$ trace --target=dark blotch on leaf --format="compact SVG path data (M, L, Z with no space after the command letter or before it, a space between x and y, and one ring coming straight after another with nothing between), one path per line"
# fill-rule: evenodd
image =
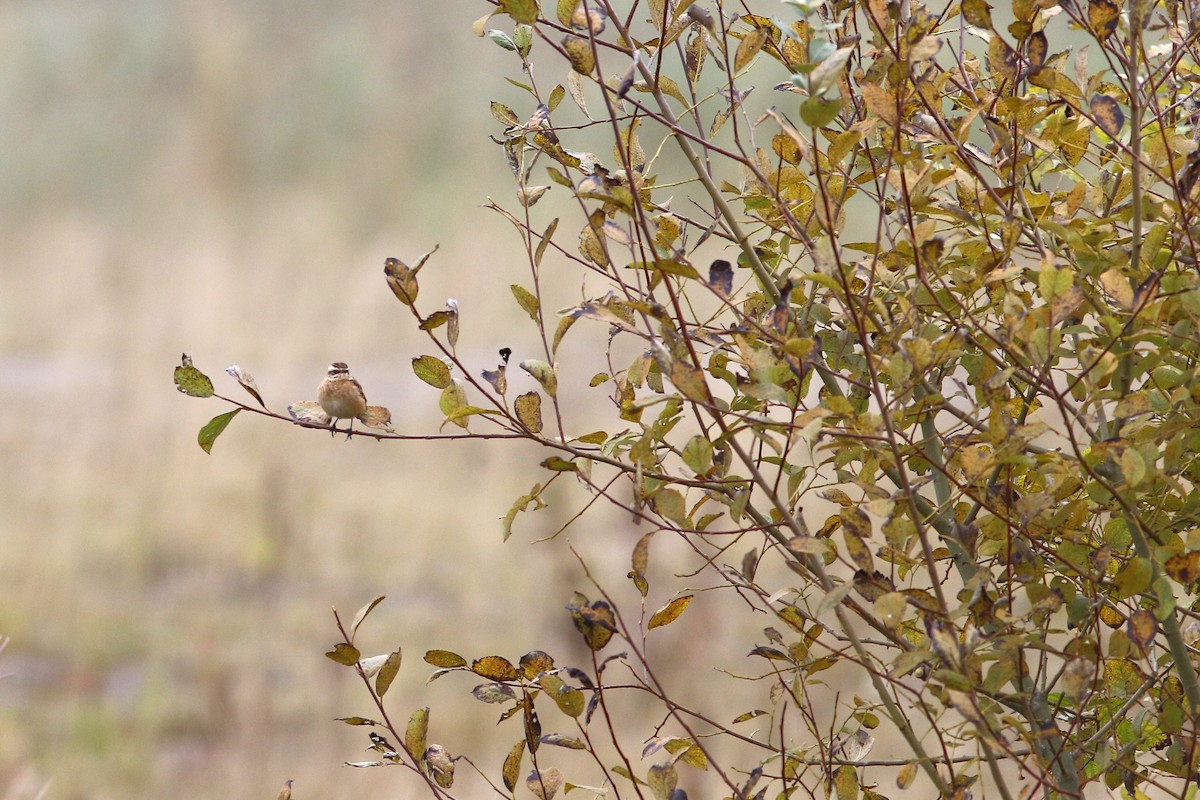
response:
M732 293L733 271L730 262L722 259L714 260L710 267L708 283L711 287L722 295L727 296Z

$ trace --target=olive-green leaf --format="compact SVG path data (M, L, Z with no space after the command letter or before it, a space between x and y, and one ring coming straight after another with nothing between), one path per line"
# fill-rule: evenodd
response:
M695 435L687 442L681 452L681 457L685 465L697 475L702 475L712 468L714 450L711 440L701 435Z
M529 359L521 362L519 366L538 381L550 397L555 397L557 393L557 374L555 368L546 362L538 359Z
M572 67L573 71L585 76L590 76L595 69L596 65L595 57L590 42L578 36L568 35L561 41Z
M449 367L440 359L430 355L424 355L412 359L412 367L414 372L421 380L438 389L444 389L451 385L451 373Z
M377 606L386 598L386 595L380 595L359 609L356 613L353 619L350 630L352 640L360 625L371 612Z
M1149 587L1152 579L1153 569L1150 560L1144 557L1134 557L1127 562L1114 578L1114 584L1117 590L1116 599L1126 599L1144 593Z
M518 284L511 284L511 290L519 305L530 317L535 323L538 322L540 311L540 303L538 299L534 294Z
M458 381L452 380L450 384L443 389L439 402L439 409L446 415L448 420L463 428L467 428L471 414L455 413L468 407L465 389Z
M501 0L500 5L502 11L508 14L515 22L532 25L537 21L540 13L537 0Z
M536 392L532 391L518 396L513 404L517 418L521 425L534 434L540 433L543 427L540 395Z
M556 11L559 22L566 27L572 25L572 19L576 8L579 4L580 0L557 0L557 6ZM511 790L513 786L507 786Z
M174 369L174 383L179 391L193 397L211 397L214 393L213 384L208 377L193 366L192 360L185 352L182 356L182 364Z
M211 453L212 446L217 438L226 428L241 409L236 409L215 417L202 427L198 436L198 442L201 448L207 453Z
M511 792L515 787L519 776L520 766L526 747L524 739L522 739L514 746L506 757L502 769L502 777L505 787Z
M683 527L689 527L685 498L678 490L667 487L658 490L652 497L653 508L656 513L678 526Z
M392 683L398 672L401 665L402 657L401 649L398 649L389 654L386 661L379 671L376 677L376 692L379 697L383 697Z
M676 788L678 778L676 770L672 763L656 764L650 767L647 774L647 782L654 794L656 800L670 800Z
M469 663L465 658L451 651L435 649L426 652L424 659L427 663L440 668L456 668L465 666Z
M405 747L409 755L416 761L420 761L423 757L427 748L427 739L430 709L426 707L415 711L411 716L405 732Z
M828 126L837 116L844 104L841 98L826 99L822 96L811 96L801 104L800 114L803 121L808 125L814 128L823 128Z
M672 600L653 614L647 625L648 630L667 625L676 620L686 609L694 599L694 595L685 595Z
M961 7L961 12L969 24L989 30L992 28L992 22L990 14L991 6L984 0L963 0Z
M345 643L339 643L330 651L325 654L330 659L340 664L347 666L354 666L361 660L361 654L359 650L351 644Z

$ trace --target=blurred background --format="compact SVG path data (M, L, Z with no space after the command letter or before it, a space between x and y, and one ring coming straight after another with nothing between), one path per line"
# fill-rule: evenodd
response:
M330 606L348 616L376 595L389 595L359 636L365 654L404 647L405 665L390 696L396 718L432 703L432 738L456 753L490 731L499 710L465 697L471 683L451 675L425 689L424 650L435 647L515 658L535 647L584 663L563 607L575 588L591 593L568 543L628 599L628 549L644 532L619 515L599 511L588 528L540 545L587 500L576 490L546 511L519 519L515 537L503 545L498 518L545 473L533 466L544 456L516 445L349 442L243 413L207 455L195 444L199 427L227 406L178 394L170 376L185 350L226 395L247 399L223 370L234 362L252 373L273 410L310 398L330 361L347 361L373 403L389 406L401 432L437 430L437 392L412 377L409 360L432 350L385 286L381 266L388 255L410 262L440 243L421 277L425 312L456 296L464 314L459 352L475 369L493 368L500 346L536 356L534 332L506 289L529 275L511 225L481 207L489 195L512 207L512 176L488 135L499 131L487 103L499 99L525 115L530 104L500 76L516 74L516 58L470 32L486 4L432 0L119 0L16 0L0 5L0 499L0 635L12 639L0 657L0 798L274 797L284 779L294 779L296 797L357 796L415 786L401 770L350 770L341 762L368 759L366 731L331 721L349 715L377 716L352 674L322 656L336 638ZM474 754L493 775L520 730ZM558 280L562 308L579 299L579 278L565 270ZM482 781L463 775L462 796L491 794ZM698 602L691 614L715 637L721 629ZM740 659L752 645L750 639L729 643L730 659ZM669 599L671 587L650 597L651 610Z

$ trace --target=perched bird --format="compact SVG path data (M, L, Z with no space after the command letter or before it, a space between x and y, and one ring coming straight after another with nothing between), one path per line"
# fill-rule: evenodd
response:
M292 786L293 782L290 778L284 784L278 796L278 800L292 800Z
M355 418L361 418L366 414L368 406L364 392L359 382L350 375L347 364L343 362L335 362L330 365L326 376L319 386L317 400L322 409L330 418L331 435L337 431L336 424L337 419L349 419L350 423L347 432L347 440L352 434L353 422Z

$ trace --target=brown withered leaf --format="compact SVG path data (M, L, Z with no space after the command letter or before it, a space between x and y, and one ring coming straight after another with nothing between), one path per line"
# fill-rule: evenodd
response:
M867 600L874 602L884 595L894 592L895 588L891 580L878 571L871 573L858 569L853 576L853 584L856 591Z
M519 677L518 671L514 665L506 659L500 656L486 656L474 661L471 666L471 671L480 676L495 681L501 681L514 680Z
M568 57L573 71L585 76L590 76L596 68L596 62L592 47L588 40L572 35L567 35L562 41L562 45Z
M1098 94L1092 97L1089 107L1097 123L1110 137L1115 138L1119 135L1124 123L1124 115L1116 100L1106 95Z
M871 537L872 529L870 520L865 511L857 507L844 509L840 515L844 539L848 553L851 559L858 568L866 572L874 572L873 558L867 540Z
M253 376L248 372L236 365L231 365L226 368L226 372L230 375L265 409L267 407L260 394Z
M727 297L732 293L733 279L733 271L730 262L720 259L713 261L710 267L709 272L708 284L722 296Z
M358 418L363 424L369 427L390 432L394 431L391 425L392 414L388 408L381 406L368 406L366 413L362 416Z
M526 778L526 786L538 800L552 800L565 781L563 773L557 768L550 767L542 770L535 770Z
M389 286L397 298L406 305L412 306L417 298L419 288L416 278L419 271L428 259L439 249L436 245L432 250L422 255L414 266L410 268L402 262L395 258L386 258L385 263L385 275Z
M523 712L523 718L526 744L531 754L535 754L540 745L541 734L542 730L539 718L534 708L532 695L526 694L520 707Z
M505 787L511 792L515 787L519 776L520 766L526 747L525 741L523 738L514 746L506 757L502 769L502 777Z
M527 653L519 658L519 663L522 673L526 679L533 680L540 674L554 669L554 661L552 657L543 651L534 650Z
M294 419L303 423L320 426L328 426L331 420L316 401L299 401L288 406L288 413Z
M535 434L540 433L543 428L543 423L541 411L541 396L535 391L531 391L517 397L514 403L514 408L518 421L529 431Z
M1158 628L1158 624L1152 612L1140 608L1129 617L1127 625L1127 634L1131 641L1143 651L1147 651L1152 644Z
M1120 15L1120 7L1111 0L1089 0L1088 7L1088 21L1092 31L1101 41L1105 40L1116 31Z
M769 38L769 31L763 28L755 28L744 35L736 50L734 66L734 72L739 73L749 64L762 48Z
M1191 586L1200 580L1200 551L1193 551L1183 554L1176 554L1167 559L1164 568L1168 576L1184 586Z
M1048 41L1044 32L1040 31L1031 34L1027 42L1028 56L1031 67L1036 68L1040 68L1044 65L1048 52Z
M969 24L989 30L993 27L990 14L991 6L984 0L963 0L961 7L961 13Z
M432 744L425 750L424 761L436 783L443 789L448 789L452 787L454 778L455 763L444 747L438 744Z
M1020 61L1019 55L999 34L993 34L988 46L987 61L990 69L998 84L1003 84L1006 91L1010 93L1017 80Z
M576 592L567 607L576 628L583 636L590 649L597 651L603 648L611 638L616 629L615 615L608 603L602 600L589 604L587 598Z

